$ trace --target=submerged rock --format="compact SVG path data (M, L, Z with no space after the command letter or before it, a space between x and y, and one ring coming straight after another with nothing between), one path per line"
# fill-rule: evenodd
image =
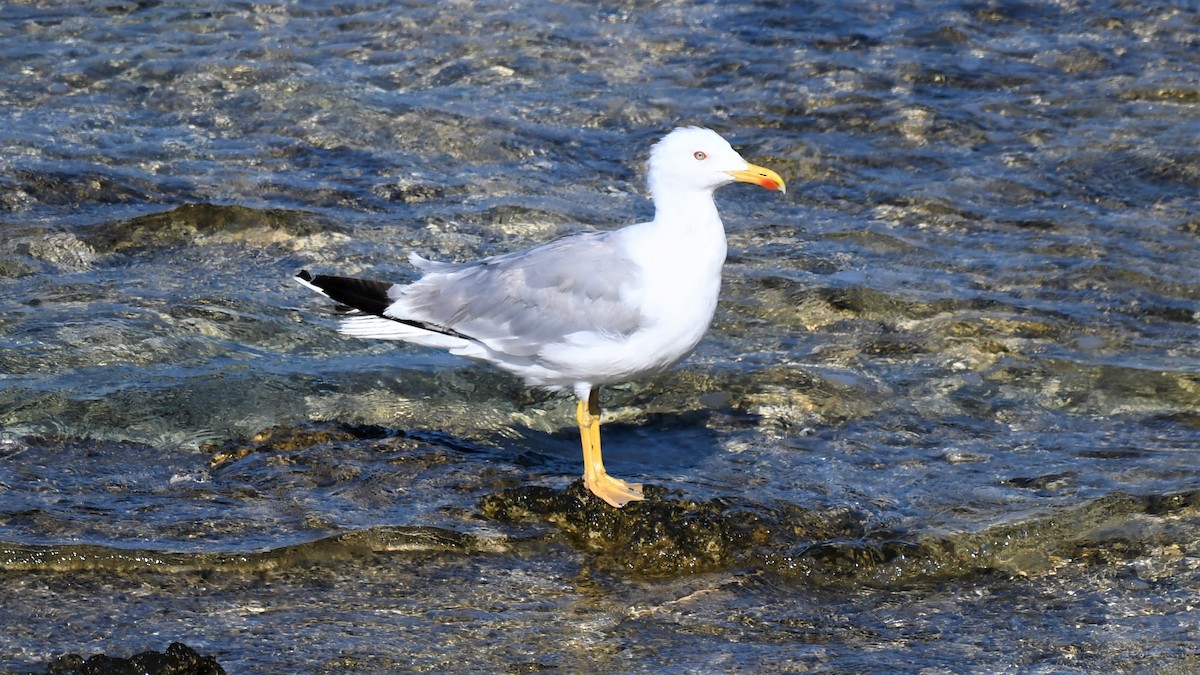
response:
M277 426L266 429L246 438L231 439L220 444L213 444L203 447L201 451L213 453L209 464L212 470L227 465L256 452L289 452L304 449L320 444L342 441L375 440L394 435L382 427L371 425L355 425L340 423L327 424L305 424L297 426Z
M159 247L189 242L200 236L215 236L255 238L270 242L277 242L327 231L342 231L336 225L313 213L284 209L255 209L239 206L218 205L207 203L191 203L166 211L139 216L125 221L93 228L83 239L99 254L115 253L130 249Z
M46 675L224 675L225 671L212 656L202 656L191 648L181 643L172 643L164 653L153 651L144 652L127 659L105 655L96 655L84 660L79 654L68 654L49 662Z
M120 177L103 172L41 171L18 170L13 172L0 189L0 209L14 209L32 202L48 205L69 206L73 207L84 204L122 204L134 202L150 202L159 198L159 187L153 181L127 176Z

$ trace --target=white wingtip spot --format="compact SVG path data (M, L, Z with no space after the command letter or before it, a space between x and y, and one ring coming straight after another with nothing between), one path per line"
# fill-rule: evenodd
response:
M296 275L292 278L301 285L310 289L326 297L329 297L327 293L322 289L301 276L300 275Z

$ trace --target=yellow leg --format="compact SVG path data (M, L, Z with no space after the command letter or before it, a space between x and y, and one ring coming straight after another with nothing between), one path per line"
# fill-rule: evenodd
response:
M579 399L577 407L577 420L579 425L584 457L584 484L592 493L614 507L620 508L629 502L644 499L641 484L629 484L622 480L610 477L603 467L600 439L600 411L598 401L598 387L591 390L587 401Z

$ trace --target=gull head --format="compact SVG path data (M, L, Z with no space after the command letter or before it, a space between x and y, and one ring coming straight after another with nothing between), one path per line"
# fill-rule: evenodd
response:
M747 163L720 135L708 129L693 127L675 129L655 145L650 153L648 179L652 195L660 195L665 191L680 192L711 192L721 186L735 181L753 183L768 189L785 192L786 187L782 178L774 171Z

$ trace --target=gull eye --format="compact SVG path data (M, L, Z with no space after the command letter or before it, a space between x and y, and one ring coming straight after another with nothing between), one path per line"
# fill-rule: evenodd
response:
M696 151L693 155L695 159L699 161L703 161L707 158L707 154L702 151Z

